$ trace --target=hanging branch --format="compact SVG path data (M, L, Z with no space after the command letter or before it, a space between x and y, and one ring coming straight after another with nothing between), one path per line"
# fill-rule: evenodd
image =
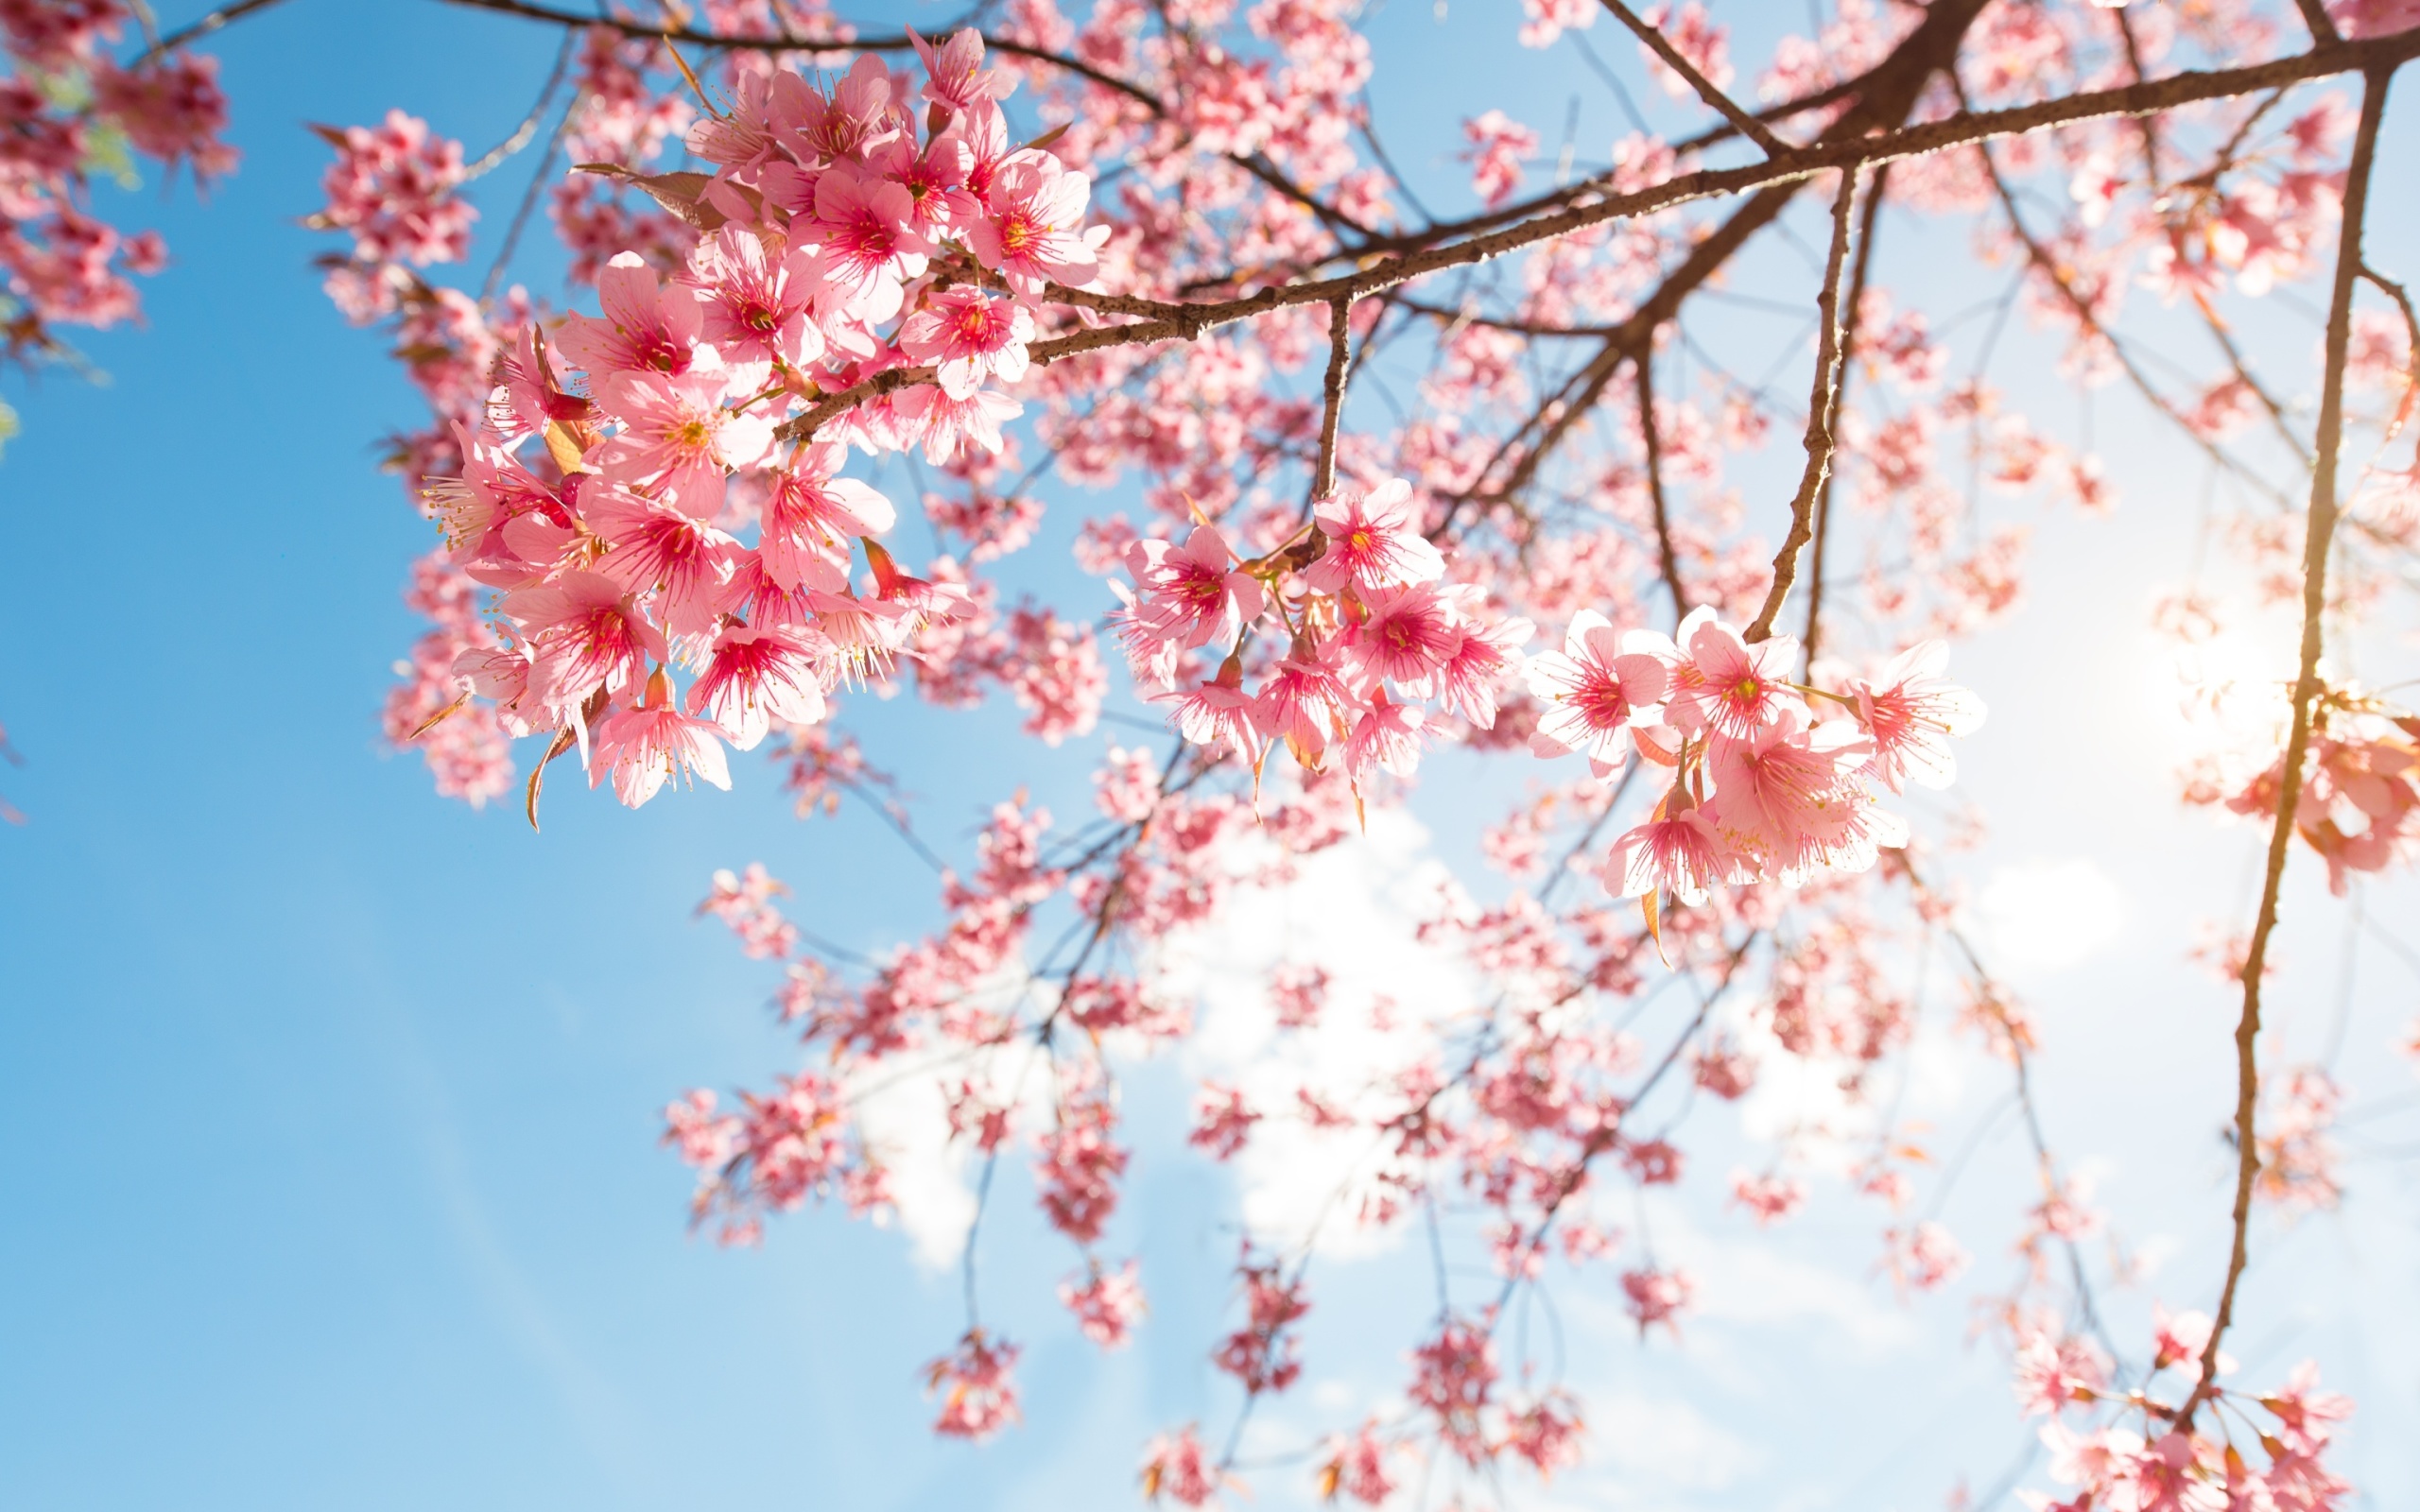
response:
M2178 1415L2179 1427L2187 1426L2215 1383L2222 1338L2232 1322L2240 1280L2247 1263L2251 1201L2259 1163L2255 1124L2259 1080L2256 1051L2261 1013L2261 986L2271 936L2273 933L2320 683L2318 668L2324 647L2326 564L2338 515L2337 480L2353 294L2362 265L2361 240L2371 177L2392 70L2379 68L2365 75L2361 112L2343 192L2342 227L2326 328L2325 368L2303 566L2303 621L2298 671L2259 906L2241 975L2244 998L2236 1035L2238 1082L2234 1126L2238 1154L2230 1258L2213 1326L2202 1354L2198 1383Z
M1841 304L1842 274L1853 235L1853 210L1859 185L1859 175L1854 170L1844 173L1833 205L1831 239L1819 301L1819 346L1805 438L1806 462L1791 508L1791 524L1773 560L1773 578L1762 607L1743 638L1753 644L1768 639L1796 575L1798 554L1813 537L1812 519L1816 501L1828 477L1834 449L1843 349Z

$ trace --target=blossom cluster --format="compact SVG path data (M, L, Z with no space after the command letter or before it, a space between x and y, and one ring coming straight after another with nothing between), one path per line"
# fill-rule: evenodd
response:
M2130 1387L2118 1385L2108 1353L2090 1337L2064 1335L2048 1327L2029 1328L2017 1351L2015 1392L2028 1414L2049 1418L2040 1434L2050 1453L2049 1474L2074 1491L2063 1500L2029 1498L2046 1512L2332 1512L2345 1505L2354 1489L2323 1462L2336 1425L2352 1412L2347 1398L2320 1390L2316 1366L2306 1362L2282 1385L2265 1393L2240 1392L2210 1381L2197 1393L2213 1325L2207 1314L2155 1311L2149 1381ZM2068 1414L2102 1414L2100 1421L2072 1426ZM2222 1353L2214 1357L2219 1375L2232 1372L2235 1364ZM2196 1403L2210 1416L2198 1419L2183 1409Z
M2343 896L2354 873L2379 873L2420 853L2420 719L2354 688L2326 688L2313 703L2311 728L2293 814L2294 833L2326 863L2330 890ZM2273 820L2283 795L2286 758L2281 748L2270 763L2248 777L2205 776L2188 788L2188 797L2218 801L2236 815Z
M650 185L704 231L669 279L634 253L616 254L596 275L603 313L521 325L481 414L455 423L458 471L429 485L455 566L503 595L498 644L463 645L455 666L510 734L550 737L549 758L571 748L626 804L642 804L678 776L729 786L723 745L751 750L774 730L817 725L839 683L887 676L925 629L962 616L973 603L964 587L902 572L877 540L896 520L890 501L840 472L848 443L948 462L965 446L995 451L1018 404L1001 390L1027 373L1035 299L1048 286L1088 284L1102 232L1084 229L1087 181L1044 150L1011 145L978 37L967 32L925 53L929 73L920 117L878 60L864 58L826 94L791 72L776 74L691 131L690 149L718 167L712 179ZM398 114L381 129L342 132L323 224L353 232L356 254L343 271L375 292L413 286L401 266L458 257L468 220L456 198L460 153ZM1030 675L1021 693L1070 730L1090 726L1081 672ZM1029 615L1016 632L1040 647L1026 665L1064 664L1081 649L1047 618ZM819 400L890 376L910 378L822 424Z
M1675 640L1640 629L1617 633L1603 616L1585 610L1573 617L1564 650L1537 655L1527 668L1531 691L1544 706L1532 743L1543 756L1583 752L1599 777L1620 769L1632 751L1670 773L1670 784L1650 817L1619 837L1600 874L1609 891L1653 901L1668 892L1685 904L1703 904L1717 885L1769 881L1796 887L1824 870L1854 874L1873 868L1879 850L1906 844L1905 820L1876 806L1876 787L1901 793L1909 782L1940 789L1953 782L1956 763L1947 737L1967 735L1983 722L1981 700L1940 677L1948 649L1937 641L1911 647L1872 678L1852 680L1845 693L1827 693L1792 680L1800 645L1787 635L1751 643L1706 606L1683 619Z
M136 22L135 8L117 0L19 1L0 7L0 356L32 359L62 350L55 325L107 327L136 318L141 302L130 276L154 274L166 265L166 247L155 232L124 232L95 212L89 189L96 179L132 184L136 157L150 159L170 173L188 167L199 186L233 170L237 154L220 139L229 120L215 59L183 51L162 55L151 49L122 62L112 52Z
M1282 744L1305 769L1322 772L1332 760L1357 789L1378 769L1409 777L1418 765L1428 699L1482 730L1495 725L1499 690L1517 666L1518 647L1531 633L1529 621L1488 612L1478 589L1443 582L1445 558L1422 534L1409 482L1394 478L1367 490L1347 488L1319 502L1288 545L1245 561L1214 525L1198 525L1181 543L1145 539L1127 545L1123 561L1134 586L1116 584L1123 606L1115 618L1137 684L1174 705L1178 726L1190 743L1227 748L1258 772L1270 749ZM1253 679L1246 679L1247 654L1255 630L1267 635ZM1195 654L1219 658L1214 674L1193 664Z

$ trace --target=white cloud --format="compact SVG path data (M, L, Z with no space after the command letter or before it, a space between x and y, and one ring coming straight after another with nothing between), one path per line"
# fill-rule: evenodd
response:
M1634 1391L1600 1394L1590 1402L1591 1448L1602 1464L1622 1475L1652 1481L1677 1489L1720 1491L1755 1468L1763 1456L1751 1445L1714 1423L1690 1404L1672 1396L1649 1397Z
M2117 884L2089 858L2078 857L2060 860L2033 859L1996 868L1980 891L1977 906L1996 966L2012 970L2055 971L2077 965L2119 938L2127 912L2125 896Z
M1372 812L1368 833L1298 861L1296 880L1282 887L1244 890L1206 926L1169 945L1157 961L1168 983L1199 1003L1199 1031L1187 1050L1189 1071L1239 1087L1253 1107L1287 1115L1264 1120L1236 1161L1245 1225L1257 1237L1279 1244L1298 1243L1317 1227L1322 1253L1341 1259L1392 1247L1396 1231L1356 1224L1355 1215L1385 1164L1368 1129L1317 1130L1293 1114L1299 1088L1341 1109L1366 1114L1398 1074L1434 1049L1433 1025L1475 1007L1478 986L1457 954L1417 939L1417 924L1432 914L1447 872L1427 850L1427 832L1399 810ZM1330 973L1326 1008L1316 1027L1281 1030L1265 990L1270 971L1288 959L1319 963ZM1396 1025L1386 1031L1374 1026L1380 1010Z
M902 1074L891 1065L882 1073L890 1080L874 1093L853 1099L859 1127L882 1159L894 1211L919 1267L930 1273L943 1272L958 1262L977 1216L977 1201L966 1176L968 1145L950 1137L939 1065L930 1074Z

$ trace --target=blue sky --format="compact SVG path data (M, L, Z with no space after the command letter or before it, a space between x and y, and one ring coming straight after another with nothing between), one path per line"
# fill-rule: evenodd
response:
M205 203L147 188L113 203L167 232L174 266L147 286L147 326L86 343L111 382L0 382L26 426L0 463L0 503L17 568L0 603L0 715L28 765L0 777L30 823L0 833L0 1504L31 1508L616 1507L723 1498L867 1508L1125 1504L1137 1446L1155 1428L1233 1410L1202 1358L1224 1302L1226 1177L1180 1153L1144 1162L1112 1247L1143 1254L1155 1309L1139 1347L1102 1362L1049 1300L1066 1252L1021 1222L986 1234L986 1304L1027 1345L1027 1425L986 1450L933 1443L914 1371L958 1332L956 1276L918 1269L901 1235L819 1215L780 1223L761 1251L722 1252L683 1233L684 1174L654 1146L657 1107L686 1086L760 1082L791 1054L762 1010L771 978L689 914L713 868L762 858L800 888L796 916L822 936L871 948L931 918L931 877L860 815L801 826L761 763L738 761L736 792L665 799L633 815L559 782L538 837L508 807L476 814L432 798L417 763L379 749L375 707L416 627L395 592L428 532L373 464L376 438L419 413L370 335L342 325L307 267L324 148L300 124L366 120L399 103L478 149L511 129L553 55L545 31L429 6L298 0L217 43L245 163ZM2230 997L2182 961L2193 919L2246 917L2253 839L2177 811L2143 563L2185 559L2200 516L2199 479L2112 395L2099 423L2126 503L2110 523L2041 515L2030 606L1959 662L1996 709L1964 770L1996 838L1960 865L1975 886L2081 862L2106 880L2127 931L2076 961L2012 965L2046 1022L2045 1113L2065 1154L2100 1162L2129 1239L2170 1241L2155 1290L2172 1305L2208 1305L2221 1237ZM1708 1307L1679 1348L1627 1339L1600 1281L1562 1285L1573 1377L1601 1394L1595 1468L1523 1505L1934 1507L1961 1473L1987 1486L2026 1445L1992 1350L1965 1346L1962 1295L1901 1309L1871 1276L1873 1212L1827 1191L1799 1223L1762 1236L1714 1206L1657 1215L1660 1236L1707 1273ZM2355 1162L2351 1208L2265 1238L2240 1352L2255 1374L2311 1352L2362 1402L2347 1461L2380 1507L2420 1497L2406 1446L2420 1433L2411 1168L2390 1154ZM1382 120L1440 91L1461 103L1392 132L1397 161L1442 184L1462 112L1512 98L1551 144L1577 96L1583 157L1616 134L1618 116L1577 60L1512 49L1502 14L1397 4L1378 16ZM2377 1106L2412 1084L2385 1044L2420 1004L2411 969L2374 941L2347 964L2345 915L2300 874L2289 899L2286 1034L2313 1055L2342 1002L2353 1103ZM1083 765L1019 739L1000 711L946 718L861 700L852 716L955 854L981 808L1022 782L1073 813ZM1301 1416L1388 1388L1428 1279L1400 1252L1343 1264L1319 1300ZM1370 888L1434 853L1461 863L1489 814L1444 762L1420 810L1432 833L1356 841L1330 883ZM1946 1211L1995 1280L2022 1160L2003 1127ZM1962 1134L2002 1085L1941 1035L1930 1116ZM1959 230L1912 231L1888 252L1918 284L1952 293L1970 276ZM1076 591L1063 548L1088 498L1050 483L1051 525L1016 571ZM1140 1072L1129 1106L1162 1152L1183 1116L1171 1070ZM2065 435L2076 402L2020 338L2009 379ZM2390 202L2376 237L2384 262L2420 272L2412 206ZM2420 898L2408 880L2370 891L2367 918L2407 936ZM492 239L528 169L517 162L485 184ZM2409 633L2379 636L2373 679L2412 674ZM2363 1137L2390 1153L2420 1134L2389 1111ZM1304 1477L1272 1469L1256 1505L1292 1506ZM1589 39L1644 93L1631 52L1601 26ZM2390 166L2420 147L2408 114L2391 124Z

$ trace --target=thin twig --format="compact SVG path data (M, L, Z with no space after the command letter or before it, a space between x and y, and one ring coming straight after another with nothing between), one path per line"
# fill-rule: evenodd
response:
M466 166L461 175L463 181L475 180L492 171L525 147L534 136L545 117L564 77L577 44L578 33L566 31L559 47L557 59L535 102L521 123L501 142Z
M1692 606L1678 569L1662 474L1660 439L1652 383L1652 344L1651 337L1635 363L1640 423L1644 442L1645 463L1652 522L1662 577L1671 596L1676 621L1686 616Z
M1601 0L1601 4L1639 39L1668 67L1683 78L1706 105L1715 110L1772 158L1789 149L1765 125L1724 94L1672 44L1660 28L1648 23L1620 0Z
M2269 944L2277 921L2283 876L2295 822L2314 711L2321 686L2318 670L2325 639L2326 565L2338 515L2337 480L2353 296L2361 265L2361 239L2376 151L2392 70L2381 66L2366 73L2361 112L2343 192L2342 226L2326 330L2325 365L2303 567L2304 613L2299 665L2259 906L2242 972L2242 1008L2236 1033L2238 1081L2235 1119L2238 1162L2229 1263L2210 1335L2202 1353L2199 1380L2177 1416L2182 1429L2212 1390L2247 1259L2251 1201L2259 1165L2255 1120L2259 1082L2256 1051L2261 1008L2260 993Z
M551 132L546 146L521 198L482 285L481 303L493 301L539 201L547 186L553 163L584 100L577 90Z
M1311 491L1313 501L1324 500L1334 492L1337 445L1351 361L1351 300L1339 300L1330 306L1330 356L1323 381L1322 421Z
M1844 404L1847 387L1853 373L1879 213L1886 197L1889 164L1878 167L1867 191L1861 214L1856 252L1845 301L1841 357L1840 396L1836 403ZM1819 646L1831 504L1838 474L1828 471L1817 500L1809 569L1807 610L1802 639L1806 662L1810 674Z
M1841 310L1841 283L1855 226L1853 213L1861 177L1853 170L1843 174L1833 206L1831 238L1818 303L1819 320L1818 352L1804 442L1807 459L1791 507L1790 526L1772 562L1773 578L1760 611L1743 636L1751 644L1768 639L1796 576L1799 552L1812 540L1814 506L1829 474L1836 443L1843 347Z
M133 66L139 67L241 19L280 4L283 0L238 0L235 4L228 5L207 14L191 24L160 39L138 59Z

